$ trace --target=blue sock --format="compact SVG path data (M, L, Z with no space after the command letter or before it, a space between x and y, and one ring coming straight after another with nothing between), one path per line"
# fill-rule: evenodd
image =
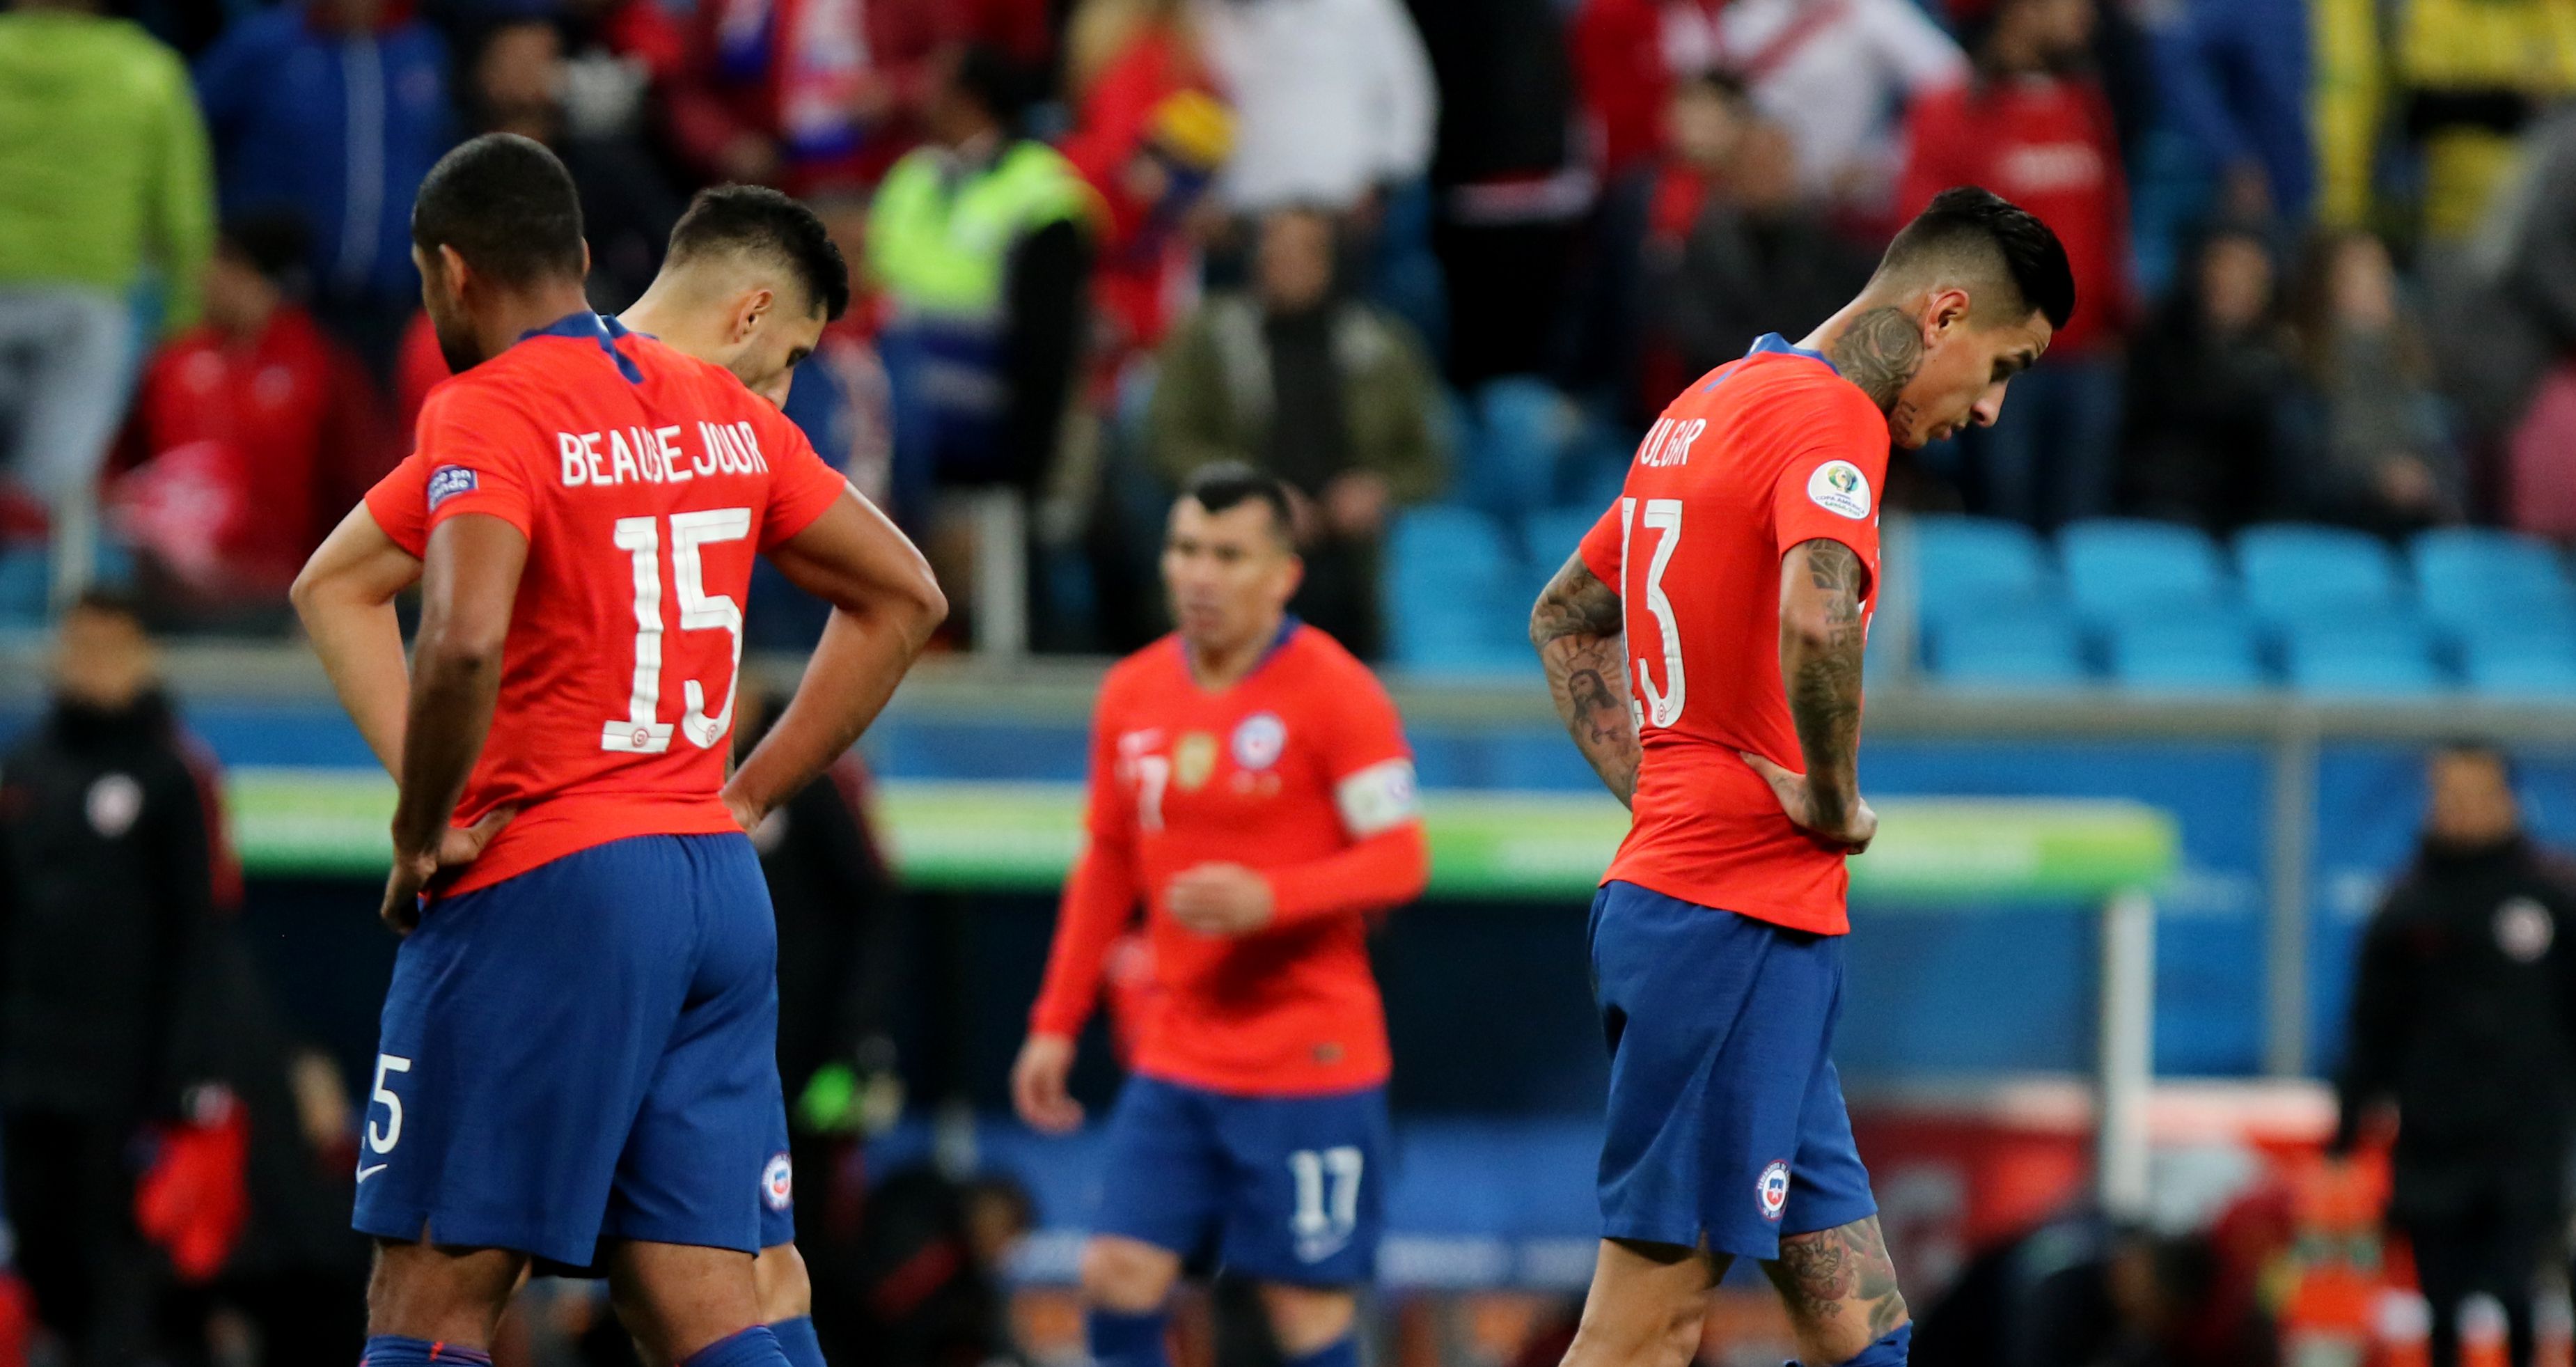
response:
M680 1367L783 1367L786 1362L778 1339L769 1326L755 1325L710 1344L687 1357Z
M1837 1367L1905 1367L1909 1357L1912 1326L1909 1322L1868 1346L1857 1355L1844 1361Z
M1282 1367L1360 1367L1355 1334L1347 1334L1334 1342L1304 1355L1285 1359Z
M1136 1315L1093 1308L1086 1314L1086 1336L1089 1353L1097 1367L1168 1367L1165 1342L1167 1315L1162 1310Z
M810 1315L802 1315L775 1322L768 1326L777 1340L780 1350L792 1367L826 1367L818 1335Z
M431 1364L454 1364L458 1367L492 1367L489 1352L482 1349L393 1335L377 1335L367 1338L362 1353L360 1367L427 1367Z

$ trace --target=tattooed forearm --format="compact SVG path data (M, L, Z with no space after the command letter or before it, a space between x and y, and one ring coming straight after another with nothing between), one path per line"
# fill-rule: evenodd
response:
M1764 1265L1767 1274L1782 1295L1802 1336L1837 1342L1836 1358L1847 1356L1904 1324L1908 1314L1876 1216L1833 1229L1781 1239L1778 1260Z
M1782 675L1819 823L1831 829L1844 820L1857 796L1856 764L1859 732L1865 628L1860 607L1866 576L1856 553L1840 542L1818 538L1794 547L1784 566L1780 646Z
M1640 754L1627 681L1622 616L1618 596L1574 557L1562 568L1541 595L1531 614L1530 636L1540 658L1554 704L1574 743L1615 797L1625 804L1632 800Z
M1895 306L1885 306L1867 311L1850 321L1829 346L1829 359L1842 374L1862 389L1883 413L1894 414L1899 394L1921 366L1924 350L1921 330L1913 316Z

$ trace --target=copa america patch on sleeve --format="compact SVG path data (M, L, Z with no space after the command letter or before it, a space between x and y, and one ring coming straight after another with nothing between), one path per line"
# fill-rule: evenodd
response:
M1393 758L1356 770L1335 784L1335 801L1346 831L1353 839L1364 839L1415 819L1419 814L1419 799L1414 766L1408 758Z
M464 466L448 465L439 467L431 474L426 486L427 507L433 511L450 498L473 490L477 487L477 476L475 471Z
M1819 466L1810 477L1806 491L1811 501L1828 511L1855 520L1867 517L1871 509L1872 493L1866 478L1856 465L1848 461L1834 460Z

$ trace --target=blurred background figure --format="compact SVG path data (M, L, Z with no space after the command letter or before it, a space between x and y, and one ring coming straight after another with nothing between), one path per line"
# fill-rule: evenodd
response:
M138 550L162 611L172 619L272 631L283 630L286 587L334 522L397 457L372 387L356 357L322 329L302 301L307 241L298 220L272 218L228 224L206 278L204 321L170 340L149 360L140 382L125 441L135 463L115 484L112 504L118 529Z
M1219 184L1227 207L1247 214L1290 205L1315 205L1340 214L1367 207L1388 191L1418 182L1429 166L1438 97L1420 35L1399 0L1206 0L1195 8L1208 60L1235 107L1238 121L1234 154Z
M2147 8L2154 72L2166 111L2204 171L2217 183L2216 208L2227 216L2298 223L2307 220L2315 193L2317 169L2311 126L2310 8L2306 0L2183 0L2177 4Z
M2518 173L2492 199L2476 239L2451 273L2427 283L2441 384L2458 409L2476 451L2493 466L2491 510L2506 525L2558 539L2576 534L2576 420L2576 242L2576 107L2556 112L2532 128L2520 148Z
M2116 129L2089 57L2097 17L2094 0L1998 0L1974 27L1974 79L1916 98L1906 120L1908 155L1898 200L1900 214L1918 213L1941 189L1963 183L1984 186L2040 216L2061 237L2076 281L2078 307L2032 372L2016 379L2007 413L1993 428L1967 435L1974 510L2044 528L2111 512L2116 482L2122 382L2120 349L2129 314L2127 187Z
M604 312L617 313L640 297L659 269L664 247L683 205L636 131L583 126L572 119L571 87L561 27L545 16L496 21L480 35L466 68L465 106L477 131L514 133L549 145L572 173L581 195L585 232L592 256L588 292L593 306Z
M193 322L214 228L206 137L183 65L174 51L88 0L25 0L0 16L0 476L35 499L36 508L0 506L0 543L51 527L54 601L67 602L87 585L94 564L95 480L115 433L141 343L128 298L150 266L160 278L162 321L173 329Z
M2309 245L2297 285L2294 323L2306 385L2296 401L2307 428L2296 488L2291 490L2298 516L2351 525L2392 537L2461 519L2466 499L2465 477L2433 383L2432 358L2382 241L2363 231L2324 233Z
M1281 209L1262 219L1251 292L1215 294L1177 330L1163 352L1151 413L1151 458L1175 488L1208 464L1237 461L1282 479L1303 497L1299 534L1307 573L1292 610L1366 660L1381 651L1378 585L1381 543L1394 510L1437 493L1446 477L1446 453L1435 421L1437 382L1414 337L1387 313L1336 289L1334 221L1319 209Z
M148 1126L177 1122L191 1089L213 1078L209 963L217 922L240 898L240 875L223 837L218 778L201 748L181 730L157 679L153 646L133 603L92 591L65 612L55 647L50 712L0 764L0 1136L17 1262L34 1294L38 1314L76 1367L123 1367L152 1357L169 1270L136 1227L136 1149Z
M2287 472L2281 403L2297 375L2282 322L2277 268L2264 234L2242 225L2222 224L2206 234L2130 354L2124 462L2128 505L2143 515L2189 523L2220 534L2272 514Z
M2490 1295L2505 1307L2511 1367L2532 1367L2536 1286L2543 1264L2563 1257L2568 1154L2576 1133L2576 950L2563 933L2576 924L2576 876L2523 833L2510 760L2490 745L2459 743L2438 748L2426 758L2428 805L2420 853L2371 920L2361 948L2340 1087L2342 1117L2334 1148L2346 1152L2393 1107L2396 1130L2390 1224L2407 1236L2431 1317L2431 1367L2459 1365L2461 1303L2472 1294Z
M1876 262L1834 231L1820 208L1801 196L1795 172L1793 138L1782 124L1755 115L1739 125L1715 186L1686 227L1670 277L1650 277L1650 295L1668 308L1682 368L1668 395L1696 376L1743 355L1753 336L1814 326L1812 320L1829 317L1865 283ZM1702 82L1686 86L1692 106L1724 99L1721 87Z
M418 306L419 282L411 260L408 210L429 168L457 137L446 44L425 22L381 0L300 0L254 13L237 22L197 62L197 85L214 145L221 205L228 220L265 214L297 217L308 231L315 314L380 376L389 375L402 330Z

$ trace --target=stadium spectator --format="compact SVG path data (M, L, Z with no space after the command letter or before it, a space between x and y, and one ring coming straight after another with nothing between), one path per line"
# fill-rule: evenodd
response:
M636 136L656 131L648 112L668 91L687 65L689 37L680 20L657 0L568 0L560 12L566 55L563 103L567 126L574 136Z
M138 545L171 606L190 616L269 607L282 625L286 586L341 513L393 462L374 388L353 355L327 335L295 297L295 279L303 274L304 236L294 221L267 220L229 225L207 276L204 322L167 343L144 369L125 441L140 463L115 487L114 504L124 534Z
M948 60L926 114L931 141L897 163L878 192L868 230L867 263L892 312L882 340L895 406L894 511L919 526L934 483L1038 485L1049 471L1076 374L1093 252L1093 201L1079 174L1054 149L1016 133L1021 82L998 51L977 46Z
M1468 391L1501 376L1558 372L1579 230L1592 208L1598 186L1585 149L1570 136L1576 106L1562 18L1555 0L1410 0L1436 80L1439 106L1429 180L1433 209L1431 242L1448 307L1442 350L1450 383Z
M658 271L664 247L683 207L645 145L631 133L575 131L567 103L568 84L561 29L548 18L528 17L498 21L480 36L468 67L467 112L478 130L515 133L547 144L566 165L579 189L592 264L587 293L595 309L614 314L639 299Z
M1025 81L1050 57L1046 2L1035 0L710 0L697 6L689 59L667 92L664 127L683 163L704 180L769 183L802 195L871 185L924 136L948 63L962 46L987 48L1016 79Z
M1917 98L1907 116L1908 151L1899 206L1910 215L1950 185L1981 185L2029 209L2059 234L2074 273L2079 307L2033 371L2017 380L2013 407L2001 423L1970 438L1983 511L2044 528L2109 511L2116 481L2121 403L2120 337L2129 312L2127 192L2109 106L2084 64L2096 22L2094 0L1998 0L1983 22L1973 81Z
M1418 32L1398 0L1219 0L1196 8L1209 59L1236 108L1239 121L1234 155L1220 181L1220 193L1231 208L1248 214L1288 205L1314 205L1341 212L1363 207L1388 189L1419 181L1429 167L1438 91Z
M1393 508L1432 496L1443 483L1445 462L1436 421L1440 390L1418 343L1389 315L1334 290L1334 220L1319 210L1280 210L1261 222L1253 292L1215 294L1179 328L1164 349L1150 416L1152 460L1175 486L1217 461L1243 462L1286 481L1308 501L1299 522L1307 572L1293 610L1366 659L1381 646L1377 591L1380 544Z
M1173 316L1194 304L1200 257L1198 226L1213 177L1232 149L1232 113L1215 98L1194 21L1184 0L1088 0L1075 14L1067 38L1066 91L1075 121L1060 150L1095 190L1106 212L1095 285L1101 376L1112 378L1129 358L1159 346Z
M2431 1315L2431 1367L2459 1367L2460 1302L2474 1292L2493 1296L2506 1310L2512 1367L2534 1362L2534 1293L2542 1263L2561 1254L2566 1205L2566 1161L2576 1122L2576 875L2523 834L2510 759L2490 745L2472 742L2438 747L2427 759L2428 810L2419 855L2391 889L2363 935L2340 1079L2341 1118L2335 1148L2348 1152L2380 1109L2393 1103L2398 1121L2388 1222L2407 1235Z
M2432 360L2420 329L2403 301L2386 245L2365 231L2323 233L2309 247L2294 294L2294 322L2306 383L2301 409L2309 430L2293 493L2300 515L2394 535L2461 518L2465 500L2464 475L2432 383Z
M379 376L389 372L401 331L418 304L419 282L411 261L407 210L429 168L455 138L445 43L426 24L383 0L305 0L251 13L240 20L198 61L197 81L216 153L222 207L227 219L287 213L301 218L309 235L315 311Z
M96 475L109 450L140 348L128 297L149 261L162 276L164 321L175 327L192 322L213 231L206 140L184 66L175 53L127 21L102 17L94 0L23 0L0 18L0 474L44 501L51 516L57 597L78 593L90 571Z
M1746 82L1760 108L1794 133L1801 193L1866 220L1884 219L1899 163L1885 112L1927 92L1964 80L1968 67L1956 44L1908 0L1585 0L1574 21L1572 43L1583 95L1607 172L1616 176L1653 154L1661 111L1676 81L1719 71Z
M212 765L181 729L157 683L153 649L132 603L91 592L64 613L56 646L50 712L7 753L0 791L0 1119L16 1262L34 1293L38 1311L77 1367L123 1367L147 1357L167 1276L137 1231L131 1155L146 1126L180 1116L184 1095L209 1076L206 958L209 939L240 895L239 875L223 838Z
M2236 224L2209 231L2169 297L2131 351L2124 459L2127 506L2133 511L2224 532L2270 514L2280 500L2279 483L2286 463L2281 404L2297 381L2281 322L2275 266L2263 230Z
M2306 221L2315 192L2316 156L2310 128L2310 10L2305 0L2186 0L2179 5L2157 7L2150 37L2154 72L2170 119L2218 182L2220 211L2241 218L2277 217L2292 224Z
M2320 217L2336 226L2400 223L2437 251L2464 246L2512 169L2516 139L2548 106L2576 91L2576 28L2551 0L2413 0L2395 8L2367 0L2313 0L2316 69L2314 114L2320 167Z
M1690 377L1742 356L1755 339L1768 332L1795 331L1835 312L1867 282L1875 263L1831 230L1822 213L1799 196L1791 136L1779 123L1756 117L1738 134L1723 186L1707 200L1688 229L1670 276L1652 285L1650 296L1666 303L1683 370L1666 392L1678 390Z

